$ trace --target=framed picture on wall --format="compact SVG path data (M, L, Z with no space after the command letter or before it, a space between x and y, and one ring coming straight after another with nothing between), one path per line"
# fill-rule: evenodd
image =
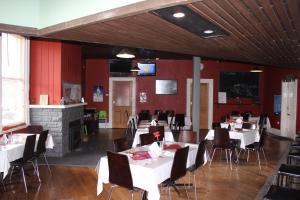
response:
M93 102L103 102L103 86L94 86L93 89Z
M155 94L172 95L178 94L177 93L177 80L156 80L155 85Z
M64 101L66 104L79 103L81 102L81 84L72 83L68 82L63 82L63 93Z

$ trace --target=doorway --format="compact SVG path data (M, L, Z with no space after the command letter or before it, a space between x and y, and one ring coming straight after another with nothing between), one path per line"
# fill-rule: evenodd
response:
M199 114L200 124L200 129L210 129L212 124L213 114L213 79L200 79L200 92L201 90L200 97L200 109ZM187 79L187 90L186 111L186 115L191 117L193 115L191 114L192 108L192 79Z
M129 115L134 115L136 110L136 79L130 77L126 78L120 77L109 78L109 95L110 93L109 100L109 125L107 125L111 128L126 128L127 126L127 117L126 113L127 111Z

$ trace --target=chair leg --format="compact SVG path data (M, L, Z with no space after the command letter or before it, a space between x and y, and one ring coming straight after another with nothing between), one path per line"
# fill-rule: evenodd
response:
M262 150L265 161L267 164L267 160L265 154L263 146L261 149Z
M257 157L259 165L259 169L261 170L260 160L259 151L260 150L256 150L257 152Z
M41 183L40 177L39 174L39 169L37 161L37 159L35 159L35 164L32 162L36 173L39 181Z
M170 185L168 185L168 194L169 200L173 199L171 197Z
M249 151L251 150L247 149L247 163L249 160Z
M25 177L24 170L23 166L22 165L21 169L23 177L24 184L26 193L29 192L27 190L27 186Z
M110 200L112 195L113 188L117 186L114 185L112 186L111 187L109 192L109 196L108 199Z
M214 148L212 156L210 162L210 166L214 157L215 151L217 149Z
M185 183L184 186L186 193L188 200L189 198L189 197L186 185Z
M11 179L14 169L15 166L12 166L11 172L10 175L10 182L11 184Z
M132 190L131 193L131 200L134 200L134 194Z
M50 173L51 176L52 174L49 164L45 155L45 153L43 153L43 156L47 166Z
M225 150L226 159L227 165L228 163L228 159L227 150Z
M197 197L197 190L196 179L196 175L194 171L194 186L195 200L199 199Z
M232 169L232 160L231 162L232 158L231 160L232 154L232 152L229 148L229 152L230 166L231 171Z

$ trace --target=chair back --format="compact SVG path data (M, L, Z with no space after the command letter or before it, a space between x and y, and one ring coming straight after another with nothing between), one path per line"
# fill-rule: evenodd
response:
M176 114L175 117L175 124L180 127L184 127L185 125L185 114Z
M223 128L216 128L214 131L214 137L213 144L215 147L224 148L230 148L230 142L229 131L227 129Z
M195 169L196 169L201 166L205 163L204 157L206 148L206 140L203 140L203 142L202 140L198 146L198 147L195 163Z
M267 114L264 113L260 115L259 122L259 126L263 128L266 123L267 119Z
M113 140L114 147L114 151L117 152L119 152L129 149L129 145L128 141L126 137L121 137L123 138L120 138Z
M261 134L260 133L259 146L260 148L264 146L266 137L266 130L267 129L263 128Z
M221 128L221 124L218 122L213 122L212 125L212 129L219 128Z
M251 123L247 123L243 122L242 127L244 129L251 129L251 125L253 125Z
M150 134L154 137L152 134L157 131L159 131L160 135L158 139L160 141L162 141L164 137L164 126L149 126L149 134Z
M22 157L24 163L25 162L26 162L34 157L34 152L36 139L36 135L30 135L26 137L25 148L24 147L23 158Z
M158 116L158 120L167 121L168 119L168 114L165 112L160 112Z
M186 175L186 167L188 154L189 148L189 146L186 146L186 147L176 150L175 154L171 171L170 179L171 181L175 181L180 178Z
M109 182L113 184L127 188L131 190L133 190L133 183L130 168L128 158L126 155L121 154L108 151L107 152L108 163L109 171Z
M155 142L154 136L152 134L146 133L144 134L140 134L140 142L141 146L151 144L154 142Z
M43 130L43 126L39 125L30 125L26 128L28 129L28 133L37 134L42 132Z
M39 155L46 152L46 142L49 130L46 130L42 131L39 135L39 137L37 145L36 153Z

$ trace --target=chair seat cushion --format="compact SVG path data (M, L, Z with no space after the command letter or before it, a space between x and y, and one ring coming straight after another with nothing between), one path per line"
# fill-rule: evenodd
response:
M299 199L300 191L300 190L290 189L276 186L272 185L268 192L265 196L265 198L275 200L285 200L289 199L290 200L294 200Z
M254 142L254 143L247 145L246 148L251 149L255 149L259 147L259 142Z

